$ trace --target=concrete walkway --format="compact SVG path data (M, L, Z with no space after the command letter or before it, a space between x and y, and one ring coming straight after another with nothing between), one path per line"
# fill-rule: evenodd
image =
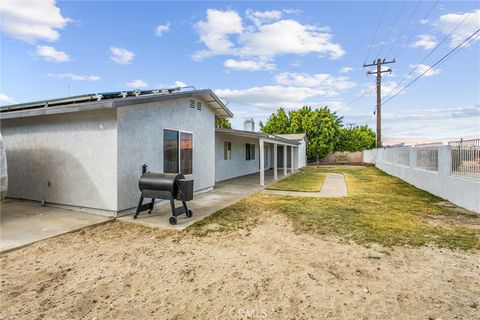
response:
M142 212L137 219L133 219L133 214L118 218L118 220L125 222L138 224L165 229L182 230L217 211L238 202L252 193L264 190L259 184L259 173L243 176L215 183L215 188L211 191L195 195L192 201L187 202L187 207L193 211L193 215L190 219L183 215L177 217L177 225L169 225L169 218L171 215L170 202L165 202L155 207L152 213ZM265 171L267 184L273 182L273 170ZM175 205L180 206L182 203L177 201ZM279 178L284 177L280 173Z
M8 251L55 236L81 229L85 227L105 222L112 218L103 217L82 212L74 211L51 207L44 207L38 202L9 199L5 199L1 203L0 234L0 252Z
M326 173L326 178L320 191L321 192L299 192L291 191L269 190L263 190L262 193L268 194L289 196L308 197L318 197L316 198L325 197L343 197L348 195L348 190L344 176L342 174L332 173Z

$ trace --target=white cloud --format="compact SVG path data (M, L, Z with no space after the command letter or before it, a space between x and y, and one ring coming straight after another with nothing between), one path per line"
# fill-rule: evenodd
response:
M437 75L441 72L441 69L435 68L433 68L429 70L430 66L429 65L421 64L413 64L415 65L410 65L411 68L416 68L413 74L417 76L423 74L425 71L424 77L428 77L432 76Z
M382 93L382 97L387 97L395 94L399 92L402 88L402 86L397 87L398 83L395 81L382 81L381 91ZM376 96L376 85L371 83L368 83L363 85L363 89L358 93L358 97L363 95L367 97L372 96ZM405 94L405 90L398 94Z
M229 40L228 36L232 34L240 34L243 29L241 17L234 11L223 11L212 9L207 9L207 17L206 21L201 21L196 24L196 27L199 32L201 41L206 45L209 50L204 50L198 51L193 55L194 59L200 59L215 55L230 54L233 52L234 44Z
M417 138L421 137L425 138L438 139L453 137L480 136L479 125L478 120L480 116L480 105L473 106L460 107L436 108L410 109L405 111L387 112L382 113L384 135L392 137L406 137Z
M155 30L155 33L157 37L161 37L162 35L170 30L170 22L166 22L168 23L161 25L163 24L158 25Z
M332 59L337 59L343 56L345 52L339 44L331 42L332 34L325 32L323 28L311 25L305 25L293 20L282 20L269 24L265 24L259 27L257 31L241 33L239 42L240 46L239 50L243 55L271 58L283 54L296 54L301 55L311 53L326 54Z
M434 48L437 44L437 42L435 36L424 34L426 35L419 35L417 36L418 40L411 45L411 47L416 48L421 48L424 50L428 50Z
M33 43L38 40L55 41L60 37L59 30L65 27L71 20L62 16L60 10L56 5L55 0L30 1L26 0L2 0L0 6L0 13L2 21L2 31L12 37L26 42Z
M349 80L349 77L335 77L328 74L319 74L291 73L285 72L275 75L276 85L260 86L241 89L219 89L215 91L218 96L228 99L231 103L246 106L252 106L264 109L275 109L281 106L292 109L308 105L315 107L325 106L331 103L332 109L343 104L341 102L329 100L325 101L325 98L330 98L338 95L338 91L345 90L355 87L357 84Z
M340 45L331 41L332 35L327 28L311 25L305 25L290 19L276 20L270 23L265 22L266 17L271 20L280 18L281 14L269 12L249 12L249 17L257 19L257 24L244 26L243 20L237 12L231 10L227 11L208 9L206 21L200 21L195 25L200 35L200 41L208 48L194 53L193 58L197 60L218 55L228 55L253 58L265 61L272 60L275 56L285 54L293 54L302 55L310 53L316 53L320 55L327 55L332 59L337 59L343 56L345 52ZM258 20L260 15L262 19Z
M0 93L0 105L6 105L15 103L15 100L11 97L7 96L6 94Z
M239 60L229 59L224 62L224 67L235 70L240 71L248 71L269 70L273 70L276 68L275 64L268 63L264 61L244 60Z
M274 21L278 20L282 18L282 11L277 10L263 11L254 11L250 9L248 9L245 14L247 18L253 22L256 26L258 26L265 23Z
M42 45L37 45L36 48L35 55L40 57L44 59L44 60L56 62L66 62L70 61L70 59L69 55L62 51L60 51L54 48L54 47Z
M186 87L187 85L187 84L181 81L177 81L179 80L175 81L173 86L176 87Z
M54 78L62 80L64 79L68 79L74 81L97 81L101 79L101 77L96 75L81 75L70 73L59 73L53 74L55 73L49 73L48 76Z
M465 19L466 19L460 27L452 34L451 39L450 46L454 47L458 45L469 36L475 32L476 30L480 28L480 9L477 9L470 12L462 13L453 13L440 16L438 20L434 24L439 30L445 34L449 34L459 24ZM480 40L478 36L476 41Z
M285 72L278 74L275 78L277 83L283 85L300 86L316 88L321 88L326 90L330 92L334 92L336 90L344 90L352 88L358 85L354 82L350 81L348 77L335 77L328 74L313 74L313 75L302 73L293 73Z
M384 140L392 141L393 139L397 143L404 141L416 141L420 142L427 139L442 140L446 138L451 138L451 139L464 137L479 136L480 132L478 125L478 120L480 116L480 105L472 105L461 107L425 108L404 108L408 106L405 106L400 110L387 111L390 109L386 107L382 113L382 128ZM363 113L361 114L351 114L345 117L345 121L350 121L358 123L365 123L370 117L371 113ZM373 117L369 123L374 128L375 118Z
M130 64L132 61L135 55L134 53L126 49L122 48L114 47L110 47L110 52L111 54L110 59L116 63L121 64Z
M245 105L250 105L259 107L276 108L284 106L300 105L303 100L318 96L327 95L327 91L304 87L268 86L264 86L262 87L253 87L245 89L219 89L214 91L219 97L228 99L231 103L235 103Z
M340 73L348 73L353 71L354 69L351 67L343 67L340 69Z
M140 79L135 79L125 84L128 86L128 87L136 89L143 88L148 86L148 83Z

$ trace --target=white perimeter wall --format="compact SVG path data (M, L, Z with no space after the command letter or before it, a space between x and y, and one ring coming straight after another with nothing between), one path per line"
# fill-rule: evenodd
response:
M140 195L138 187L138 181L141 175L141 168L144 163L148 165L148 170L154 172L163 172L163 129L169 129L193 132L193 175L195 191L214 187L215 177L215 115L212 109L201 99L192 99L202 102L202 111L189 107L189 99L175 99L166 101L118 108L118 211L131 209L137 205Z
M244 175L255 173L259 171L259 140L225 134L217 132L215 138L215 181L220 181ZM245 144L247 143L255 144L255 160L246 160ZM231 160L224 160L224 141L230 141L232 145L231 148ZM272 154L273 150L268 152ZM272 156L269 158L273 158L273 154Z
M409 165L398 164L398 154L399 148L395 148L372 150L364 151L364 163L375 163L376 167L413 185L420 189L424 190L447 200L459 206L475 212L480 213L480 181L450 175L451 159L450 151L448 146L438 146L438 171L427 170L416 167L416 150L412 147L409 148ZM395 154L387 156L390 151ZM388 158L393 159L392 162L387 161Z
M1 120L1 130L6 150L9 182L7 196L17 198L40 201L44 200L48 203L68 205L78 207L100 209L114 212L117 208L117 176L116 171L117 161L116 110L97 110L93 111Z

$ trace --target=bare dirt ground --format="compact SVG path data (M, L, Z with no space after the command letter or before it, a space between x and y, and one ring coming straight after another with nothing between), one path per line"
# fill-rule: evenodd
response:
M243 230L200 237L189 232L173 233L120 222L115 222L51 239L0 256L1 270L0 319L438 319L480 319L480 307L474 307L480 296L480 255L476 252L454 251L431 247L410 248L406 247L385 248L378 246L366 247L342 242L335 238L306 234L296 234L286 218L275 215L249 231Z

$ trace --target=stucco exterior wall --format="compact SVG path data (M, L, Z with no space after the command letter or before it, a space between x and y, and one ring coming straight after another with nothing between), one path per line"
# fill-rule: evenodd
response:
M397 177L413 185L418 188L429 192L467 209L475 212L480 213L480 181L450 175L450 158L451 158L449 146L438 146L438 170L435 171L422 169L416 166L416 148L412 147L408 148L409 158L408 164L400 164L398 160L398 148L380 149L369 151L365 160L370 161L375 161L376 167L389 174ZM392 161L386 160L388 151L393 153ZM371 154L376 152L376 156Z
M7 196L17 198L40 201L44 200L49 203L104 210L113 212L117 210L117 176L116 172L117 160L116 110L111 109L63 114L2 120L1 129L7 154L9 185Z
M306 143L305 139L303 139L300 141L300 145L298 147L298 158L297 167L300 168L304 167L306 164Z
M215 177L215 115L212 109L203 101L199 99L193 99L202 102L202 111L189 107L189 99L176 99L166 101L118 108L118 211L127 210L136 206L140 195L138 187L138 181L141 175L141 166L146 163L150 172L163 172L163 129L186 131L193 133L193 169L194 189L197 191L214 187Z
M240 176L254 173L259 171L259 140L255 139L230 135L217 132L215 136L215 181L220 181ZM247 143L255 144L255 160L246 160L245 144ZM224 141L231 141L231 160L224 160Z

